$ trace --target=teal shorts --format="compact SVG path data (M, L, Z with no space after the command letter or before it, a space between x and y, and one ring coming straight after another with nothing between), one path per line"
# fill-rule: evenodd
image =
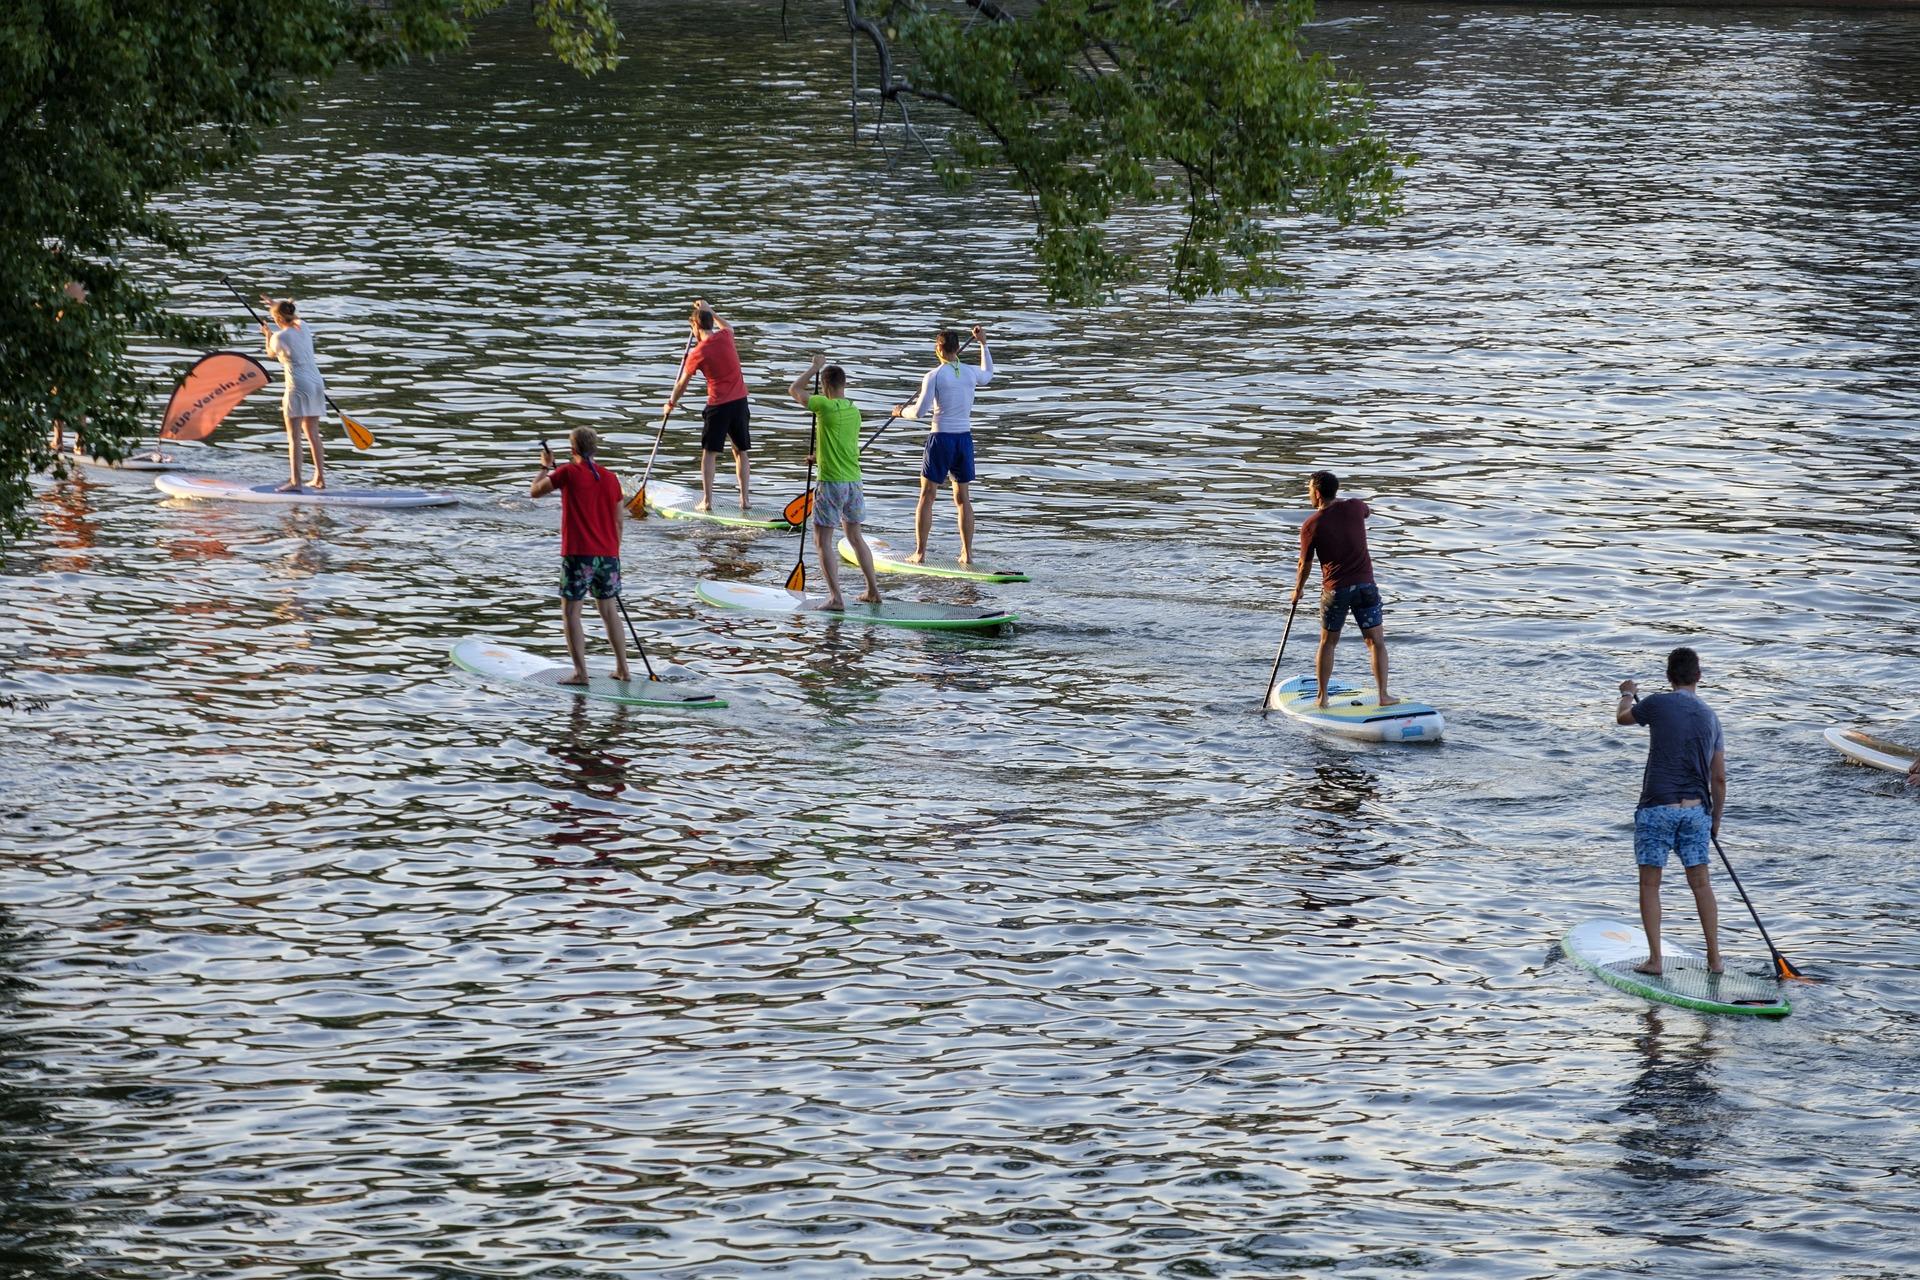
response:
M621 591L620 564L617 556L563 556L559 595L563 600L582 601L590 597L597 600L619 597Z

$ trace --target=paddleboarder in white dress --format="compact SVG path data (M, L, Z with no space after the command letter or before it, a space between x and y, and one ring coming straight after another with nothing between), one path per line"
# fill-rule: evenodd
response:
M931 423L923 460L920 491L915 519L915 551L905 559L908 564L923 564L931 528L933 504L940 485L952 481L960 545L959 564L970 564L976 522L969 492L975 476L971 413L976 389L990 384L994 369L982 325L974 325L970 334L979 347L980 359L976 368L960 364L961 338L956 330L942 330L936 337L936 351L941 363L926 374L915 400L895 407L893 415L913 419L926 415Z
M288 443L289 481L277 488L284 493L302 489L298 432L306 434L314 475L306 487L321 491L325 488L324 455L318 426L326 411L326 387L316 361L311 333L297 317L295 303L289 299L273 300L263 295L276 328L261 324L266 353L280 361L284 377L283 410Z
M1384 635L1384 606L1374 578L1365 525L1371 509L1359 498L1338 499L1339 480L1334 473L1322 469L1309 477L1309 497L1315 512L1302 523L1296 581L1291 604L1297 607L1317 556L1322 574L1321 637L1316 655L1317 707L1326 707L1337 640L1350 613L1369 647L1380 707L1388 707L1401 701L1388 693L1388 658Z
M1650 728L1649 750L1634 822L1640 913L1650 955L1636 970L1650 974L1662 973L1660 884L1669 853L1678 853L1699 913L1705 937L1708 971L1722 973L1717 932L1717 901L1710 880L1711 841L1717 838L1727 793L1724 740L1718 717L1696 694L1702 668L1696 651L1682 646L1670 652L1666 669L1671 691L1640 699L1635 681L1622 681L1615 722L1622 725L1641 724Z

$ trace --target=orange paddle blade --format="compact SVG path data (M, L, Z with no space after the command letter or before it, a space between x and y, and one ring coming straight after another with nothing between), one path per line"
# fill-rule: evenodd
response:
M363 425L341 413L341 419L349 439L355 450L365 450L374 444L373 436Z
M783 519L791 526L798 526L804 523L811 513L813 506L813 495L811 489L809 491L791 500L783 509Z
M786 581L786 588L790 591L801 594L805 593L805 580L804 559L797 562Z
M627 502L626 509L631 517L637 519L645 519L647 515L646 489L643 483Z
M1784 955L1776 952L1774 958L1780 980L1796 980L1810 982L1817 981L1808 977L1794 966Z

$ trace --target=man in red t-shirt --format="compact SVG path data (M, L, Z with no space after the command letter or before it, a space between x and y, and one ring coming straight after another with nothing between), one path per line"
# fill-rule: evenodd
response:
M749 505L749 400L731 328L702 300L696 300L689 318L694 343L685 360L664 410L669 416L677 406L694 372L704 373L706 390L702 437L702 499L695 509L702 512L713 509L712 490L718 454L723 444L731 442L739 488L739 509L746 511Z
M566 639L574 670L572 676L558 681L565 686L588 684L581 603L590 596L594 599L616 657L615 679L624 682L630 678L623 636L616 622L616 599L620 593L620 529L621 485L614 473L594 462L598 441L591 428L581 427L570 432L571 462L555 467L551 451L542 443L542 468L530 487L530 495L536 499L558 490L561 495L561 594Z
M1297 607L1317 554L1322 572L1321 637L1316 657L1317 706L1326 707L1336 643L1350 611L1370 649L1380 706L1391 706L1401 701L1388 693L1388 660L1384 637L1382 600L1375 581L1364 525L1371 509L1359 499L1337 499L1338 480L1333 472L1321 470L1309 477L1309 496L1315 511L1300 527L1300 554L1292 604Z

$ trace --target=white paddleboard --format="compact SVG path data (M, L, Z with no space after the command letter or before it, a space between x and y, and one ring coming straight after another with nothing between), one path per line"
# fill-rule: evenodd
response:
M173 497L202 500L220 500L262 504L326 506L368 508L408 508L453 505L457 500L453 495L401 488L387 489L353 489L330 487L321 490L303 489L281 492L272 484L249 486L243 482L208 476L182 476L167 474L156 477L155 487Z
M825 598L800 596L782 587L768 587L755 584L701 580L696 590L700 600L720 607L775 614L797 615L923 630L984 630L998 628L1015 622L1017 615L998 610L890 600L875 605L855 603L852 593L843 593L846 609L830 612L808 607Z
M1571 959L1618 989L1649 1000L1712 1013L1784 1018L1792 1011L1777 979L1732 971L1716 975L1707 971L1704 958L1663 938L1661 975L1641 974L1633 968L1648 958L1647 938L1638 924L1616 920L1589 920L1575 926L1562 938L1562 948Z
M1274 690L1267 705L1320 729L1362 740L1404 742L1439 741L1446 724L1440 712L1428 704L1406 698L1386 708L1379 705L1377 692L1334 679L1330 684L1328 707L1316 707L1317 680L1312 676L1297 676L1284 681Z
M714 509L702 512L694 509L700 500L699 493L667 482L652 482L647 485L647 507L664 518L700 521L738 528L790 530L796 527L786 521L781 509L751 508L743 513L739 508L737 489L730 492L716 479Z
M622 683L608 674L590 674L587 686L561 685L558 681L573 674L571 666L557 665L550 660L501 641L483 637L469 637L456 644L449 655L456 666L484 678L628 705L668 709L716 709L728 706L722 698L670 675L658 681L647 678L638 655L630 655L630 667L636 678Z
M177 470L185 467L187 463L176 455L156 449L130 454L118 463L103 458L87 455L75 455L76 460L88 466L131 471L143 471L160 472Z
M1831 726L1823 732L1825 739L1845 755L1856 762L1904 775L1920 756L1920 750L1877 738L1855 729Z

